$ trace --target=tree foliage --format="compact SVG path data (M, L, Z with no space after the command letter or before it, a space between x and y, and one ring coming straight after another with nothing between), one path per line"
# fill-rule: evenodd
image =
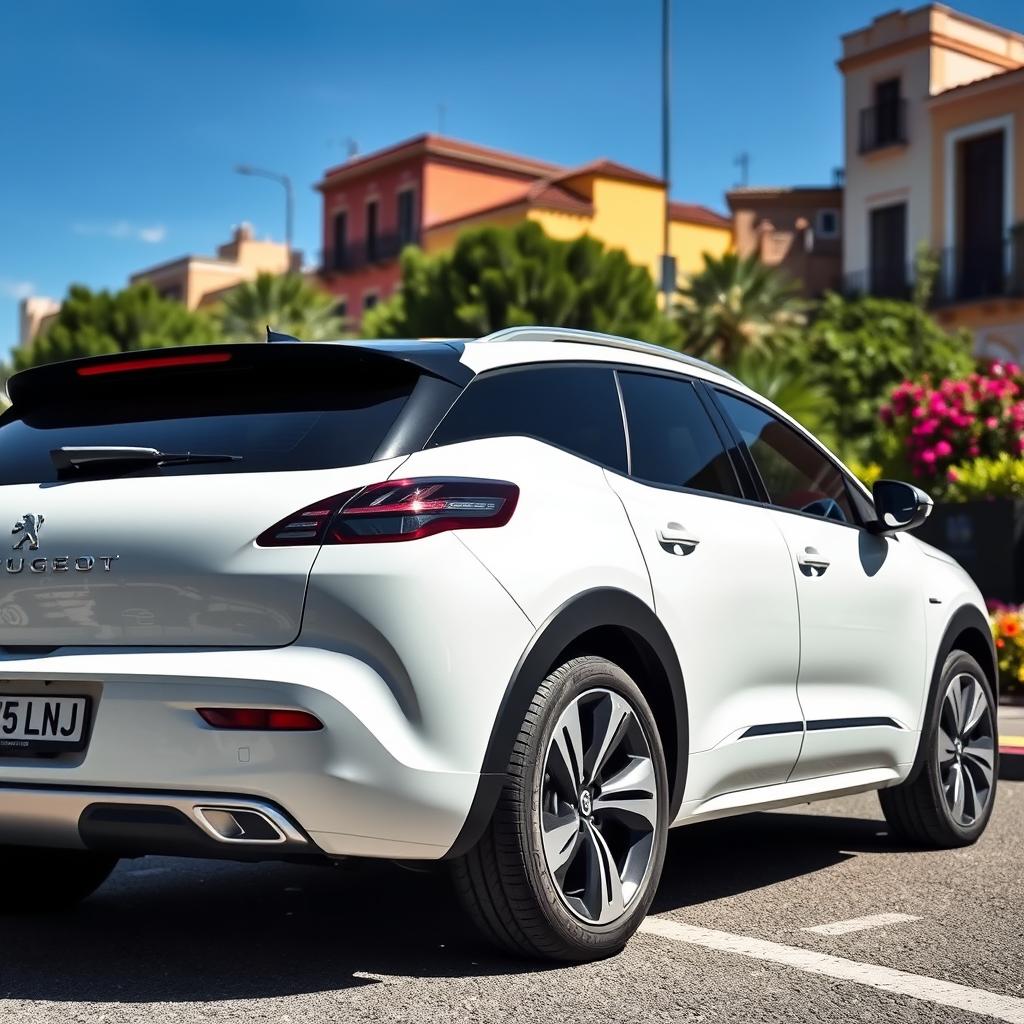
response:
M825 388L833 403L832 429L847 455L868 459L882 455L881 435L886 429L878 417L893 388L908 378L917 379L926 376L936 380L967 375L975 367L968 332L948 334L924 310L909 302L869 297L850 300L831 293L826 297L805 338L801 355L806 383Z
M214 315L226 340L234 342L260 342L265 340L268 324L273 330L293 335L305 341L329 340L343 336L343 323L335 313L336 300L298 273L276 275L262 272L253 280L238 285L227 292Z
M806 322L807 305L799 296L796 284L776 269L765 265L754 255L745 258L729 252L718 258L705 253L703 270L690 276L678 290L674 311L681 335L681 348L692 354L731 365L745 350L789 342Z
M149 282L142 282L118 292L94 291L78 284L71 287L55 320L29 346L16 349L12 355L12 370L20 370L32 366L72 358L118 353L123 351L183 345L207 344L219 340L219 333L215 324L204 314L191 312L178 302L162 298Z
M553 240L533 221L510 228L484 227L463 231L452 250L429 255L416 248L407 248L401 258L402 282L398 293L369 312L363 320L363 330L369 337L478 336L507 327L537 324L588 329L660 342L670 339L671 327L658 311L654 283L647 269L631 264L623 251L606 249L602 243L587 235L572 241Z
M830 447L838 443L834 433L835 407L827 388L821 383L808 380L804 360L791 353L763 347L745 349L727 368L746 385L786 412Z

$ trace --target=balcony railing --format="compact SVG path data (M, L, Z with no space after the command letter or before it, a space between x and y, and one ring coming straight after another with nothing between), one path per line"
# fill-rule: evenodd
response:
M867 295L883 298L891 298L905 300L911 297L913 286L913 268L909 266L905 268L895 267L880 271L861 271L843 274L842 294L852 297Z
M860 123L859 152L864 153L875 151L889 146L906 144L908 140L906 122L906 101L901 99L871 106L860 110Z
M323 273L358 271L369 266L391 262L397 258L405 246L419 243L419 232L414 232L410 238L396 233L380 234L371 239L357 240L341 248L330 248L322 251L321 269Z
M939 266L928 305L934 308L983 299L1003 297L1024 297L1024 232L1016 231L1008 240L988 246L948 248L940 253ZM851 296L862 295L906 299L912 297L914 270L910 265L902 273L898 266L884 272L861 271L844 275L843 293Z
M932 304L939 306L987 298L1024 296L1024 234L1017 232L1009 240L984 246L947 249L942 252Z

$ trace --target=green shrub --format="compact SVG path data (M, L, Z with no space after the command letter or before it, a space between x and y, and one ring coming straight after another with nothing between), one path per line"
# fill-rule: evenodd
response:
M946 488L946 498L951 501L965 501L992 498L1005 498L1024 499L1024 459L1012 457L1004 452L993 458L980 458L951 467L948 471L948 482Z

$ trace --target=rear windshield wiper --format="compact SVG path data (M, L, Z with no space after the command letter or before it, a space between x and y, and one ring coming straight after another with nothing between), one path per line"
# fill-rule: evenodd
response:
M154 448L122 446L84 446L80 447L63 447L51 450L50 457L57 470L87 469L94 466L122 465L126 468L137 468L143 466L157 466L241 461L243 457L238 455L188 452L182 453L166 453Z

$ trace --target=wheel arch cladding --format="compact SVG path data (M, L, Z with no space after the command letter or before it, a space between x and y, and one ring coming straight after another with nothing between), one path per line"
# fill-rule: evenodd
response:
M952 651L960 650L972 656L978 663L986 674L998 702L998 670L995 646L989 623L985 615L973 605L964 605L957 609L948 622L937 651L930 683L919 745L913 768L908 776L908 781L918 777L926 757L924 738L930 734L935 714L935 698L946 661Z
M684 684L678 658L665 628L650 607L629 592L611 588L596 588L574 597L558 608L538 631L520 659L505 690L487 746L476 794L460 834L446 856L461 856L475 844L487 826L499 798L515 740L537 686L553 670L572 658L591 654L611 660L631 676L645 696L658 723L666 758L670 791L670 821L675 818L685 789L688 745L688 716Z

